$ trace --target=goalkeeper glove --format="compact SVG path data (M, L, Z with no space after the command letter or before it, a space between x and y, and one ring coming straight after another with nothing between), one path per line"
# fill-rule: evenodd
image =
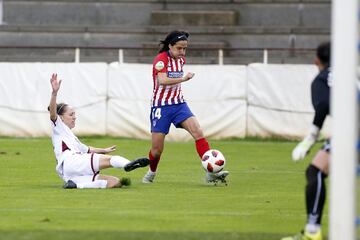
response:
M298 144L297 145L292 152L292 157L293 161L296 161L303 160L305 157L309 152L311 148L315 143L318 137L319 137L319 133L320 129L317 126L313 125L312 124L311 130L308 136L307 136Z

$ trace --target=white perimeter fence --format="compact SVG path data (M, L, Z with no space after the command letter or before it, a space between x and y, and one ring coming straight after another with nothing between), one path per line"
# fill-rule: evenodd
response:
M47 109L51 94L50 77L52 73L58 73L58 77L63 80L58 96L58 102L65 102L75 107L77 116L77 124L73 131L79 135L105 135L144 139L150 139L149 123L150 101L152 90L152 66L148 64L64 63L0 63L0 136L33 137L51 135L51 129ZM281 137L291 139L298 139L306 135L313 118L314 111L311 104L310 91L311 82L319 70L313 65L293 65L251 64L246 66L236 65L187 65L185 71L195 72L195 78L182 84L183 93L192 111L197 117L208 139L219 139L236 137L241 138L248 136L267 137ZM191 136L183 130L172 128L167 140L180 141L190 140ZM328 136L330 122L326 121L323 133Z

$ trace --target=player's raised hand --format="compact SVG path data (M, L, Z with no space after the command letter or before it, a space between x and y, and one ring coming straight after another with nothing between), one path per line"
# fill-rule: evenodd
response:
M52 74L52 76L50 80L51 85L54 93L57 93L60 88L60 87L62 80L58 80L57 78L57 74Z

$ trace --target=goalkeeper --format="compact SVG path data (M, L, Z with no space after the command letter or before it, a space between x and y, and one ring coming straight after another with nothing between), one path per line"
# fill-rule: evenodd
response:
M314 157L306 170L306 180L307 182L305 190L306 207L307 219L304 231L294 236L281 239L283 240L322 240L321 223L322 215L325 203L326 196L325 179L328 175L329 170L330 152L330 142L328 139L323 146ZM313 81L311 86L312 102L315 109L315 117L310 132L303 141L299 143L293 151L293 160L297 161L303 159L306 155L319 136L319 132L327 115L329 114L330 102L330 86L329 82L330 74L330 42L325 42L327 43L320 44L317 49L315 63L319 68L320 72Z
M326 117L329 113L330 99L330 74L329 43L326 43L319 46L317 50L317 56L314 63L318 66L320 71L313 81L311 85L311 91L312 103L315 111L315 115L311 126L308 134L294 149L292 153L292 159L295 161L303 160L317 140Z

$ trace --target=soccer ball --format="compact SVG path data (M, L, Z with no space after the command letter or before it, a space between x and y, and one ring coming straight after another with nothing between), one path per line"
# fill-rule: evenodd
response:
M217 173L221 171L225 166L226 161L224 156L223 155L219 150L211 149L204 153L204 154L202 157L202 165L204 169L208 172L213 173Z

